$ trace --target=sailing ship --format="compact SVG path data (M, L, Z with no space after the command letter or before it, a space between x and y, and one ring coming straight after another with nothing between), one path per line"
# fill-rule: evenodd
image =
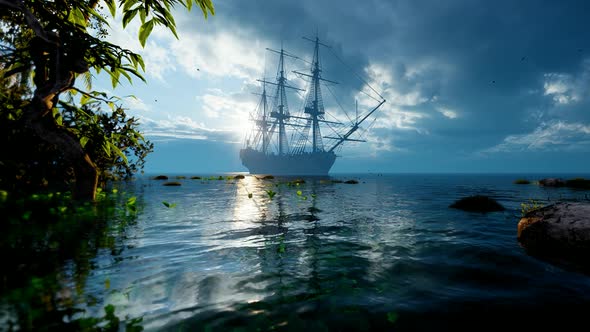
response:
M266 48L279 56L276 81L259 80L262 84L262 91L260 101L255 111L249 116L253 124L253 130L247 134L244 147L240 151L240 159L250 174L294 175L327 175L336 160L336 152L346 141L364 142L364 140L351 137L359 130L361 124L366 120L385 103L385 99L377 93L381 99L375 99L378 104L362 115L358 116L358 103L356 107L356 119L349 124L339 121L327 120L321 89L321 84L337 84L336 82L323 78L320 63L320 46L329 47L321 42L316 35L315 39L303 38L314 43L314 52L310 73L292 72L309 82L307 91L291 85L288 81L285 66L285 57L308 62L282 49L278 51ZM305 92L303 108L299 114L293 115L289 110L286 90ZM329 136L322 136L322 125L331 127L333 134ZM269 100L266 88L268 84L274 87ZM325 144L323 139L330 140L330 144Z

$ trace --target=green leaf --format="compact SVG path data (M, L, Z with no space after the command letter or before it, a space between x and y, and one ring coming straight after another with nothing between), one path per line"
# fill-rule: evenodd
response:
M115 16L116 10L116 5L114 0L104 0L110 12L114 19Z
M81 8L74 8L69 14L68 20L76 25L78 25L82 27L86 27L86 20L84 16L84 13L79 9Z
M165 201L161 202L164 203L162 204L168 208L173 208L178 204L174 203L169 203Z
M147 10L145 8L141 8L139 11L140 19L142 24L145 23L146 15L147 17Z
M97 12L91 7L87 6L84 6L84 9L88 11L93 17L104 24L108 26L109 25L107 21ZM84 17L84 22L85 22L84 26L86 26L86 23L87 21ZM113 15L114 17L114 14Z
M145 45L147 38L150 34L154 26L154 20L152 19L141 25L140 29L139 30L139 40L142 47L145 47Z
M119 156L123 160L125 164L128 164L128 161L126 156L121 149L119 149L116 145L111 142L109 142L110 146L110 150L115 152L115 154Z
M296 192L298 196L301 196L302 195L302 191L299 190Z
M90 71L86 71L88 72L84 73L84 83L87 90L91 90L92 88L92 75Z
M131 9L133 10L125 11L124 10L124 15L122 20L123 26L123 28L127 28L125 27L131 22L138 12L138 9Z
M387 319L390 323L394 323L396 322L398 318L398 314L395 312L390 312L388 313L387 314Z
M87 137L81 137L80 139L80 143L82 147L83 148L84 148L89 140L89 138Z
M137 0L124 0L124 2L123 11L125 12L127 11L132 7L139 1Z
M134 196L132 197L131 197L127 200L126 205L129 206L135 205L136 201L136 197Z
M120 70L117 69L108 73L110 74L113 88L114 88L119 84Z

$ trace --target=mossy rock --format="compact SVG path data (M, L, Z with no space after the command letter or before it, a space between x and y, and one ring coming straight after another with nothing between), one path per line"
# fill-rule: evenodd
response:
M343 183L350 184L358 184L359 182L357 180L351 179L352 180L348 180Z
M530 184L531 182L529 180L525 179L518 179L513 182L515 184Z
M466 211L475 212L483 212L504 211L505 209L503 206L493 199L486 196L480 195L476 195L463 198L450 205L449 207Z
M579 178L574 178L576 179L571 179L566 181L565 184L566 187L580 189L590 189L590 181L589 179Z
M233 178L236 179L245 179L245 176L243 175L237 175Z
M162 185L166 186L181 186L181 183L179 182L174 181L172 182L167 182Z
M305 182L305 180L300 178L296 178L298 179L293 179L295 180L291 181L291 183L296 184L304 184Z
M176 179L186 179L186 176L176 176Z
M343 181L341 180L331 180L331 183L343 183Z
M200 176L193 176L189 179L198 180L202 179L201 178Z
M272 175L267 175L261 178L265 180L274 179L274 176Z
M160 175L156 176L152 179L157 180L167 180L169 179L168 176L164 175Z

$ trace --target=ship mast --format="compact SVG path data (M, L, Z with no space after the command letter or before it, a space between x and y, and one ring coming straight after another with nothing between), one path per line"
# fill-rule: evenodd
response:
M314 51L314 57L312 73L313 77L313 84L312 82L314 98L311 109L306 108L305 112L310 114L312 118L312 133L313 137L312 144L312 152L318 152L318 143L323 147L321 143L321 136L318 119L319 115L325 113L319 107L318 97L320 93L320 88L319 81L320 77L319 58L319 38L316 36Z
M304 90L289 85L288 86L284 68L284 56L290 57L299 58L286 52L282 47L280 51L267 48L266 50L279 54L279 62L276 83L263 80L257 80L261 82L277 86L277 92L274 98L275 107L270 113L270 117L276 119L271 130L271 136L275 125L278 124L279 129L278 140L279 155L287 154L289 151L287 136L285 126L287 125L286 121L291 117L288 109L286 93L286 88L302 91ZM270 142L270 137L266 139Z
M267 135L268 137L268 133L267 112L267 102L266 87L266 83L263 83L262 104L263 102L263 112L261 125L262 129L262 151L265 155L267 153L267 149L269 141L268 140Z
M287 139L285 129L285 119L289 117L288 109L286 104L287 100L286 101L285 83L286 79L284 73L284 50L282 47L280 52L279 67L279 77L277 78L278 86L278 90L277 92L279 100L278 108L278 112L271 112L271 117L278 119L279 129L278 141L279 151L279 155L282 155L288 151Z
M328 83L338 84L336 82L325 79L321 77L320 59L319 52L319 46L321 45L329 48L329 46L321 43L318 36L316 35L315 39L303 37L303 39L310 41L314 43L314 53L311 70L311 75L295 71L296 74L308 77L311 79L311 90L308 95L304 109L304 113L309 114L309 120L311 120L312 136L312 152L322 152L324 151L319 122L329 122L324 120L324 109L320 85L320 81L330 82Z

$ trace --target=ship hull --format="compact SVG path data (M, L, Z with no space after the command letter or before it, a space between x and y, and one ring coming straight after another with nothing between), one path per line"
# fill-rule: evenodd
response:
M329 171L335 162L336 156L333 152L325 152L307 153L291 155L285 155L265 154L259 151L249 148L240 150L240 157L244 166L248 169L250 174L294 175L327 175Z

